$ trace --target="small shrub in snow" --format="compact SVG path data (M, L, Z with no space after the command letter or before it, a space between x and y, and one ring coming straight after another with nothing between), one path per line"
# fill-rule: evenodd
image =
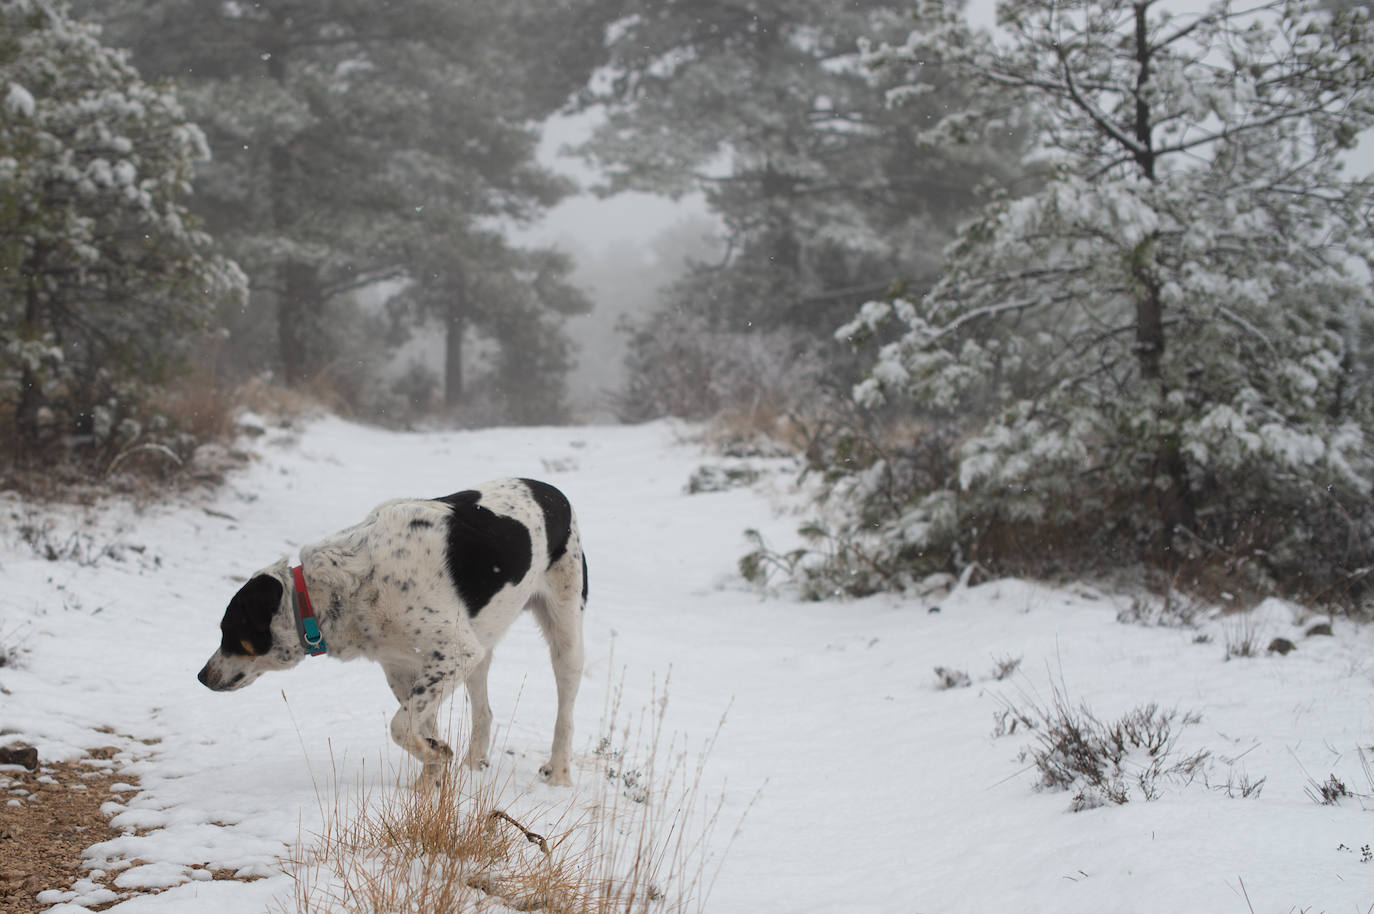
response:
M18 666L20 655L24 652L17 629L0 629L0 669Z
M1365 844L1360 847L1360 863L1366 863L1374 862L1374 848L1369 844ZM1335 849L1339 852L1354 853L1354 849L1342 843Z
M1035 719L1009 704L994 713L994 727L992 737L997 738L1014 734L1018 728L1033 730L1038 726Z
M693 472L686 486L686 491L690 494L697 494L727 491L734 488L746 488L754 484L760 477L760 470L743 463L738 465L702 465Z
M1071 809L1080 811L1106 805L1123 805L1135 794L1146 800L1156 799L1167 782L1189 783L1202 772L1210 754L1203 750L1180 756L1176 745L1180 728L1199 721L1195 715L1163 710L1153 703L1136 708L1113 722L1102 722L1085 704L1072 705L1058 686L1049 705L1034 703L1024 712L1007 705L1017 719L1033 718L1036 739L1021 755L1021 761L1029 762L1039 775L1038 788L1072 792Z
M1233 772L1228 775L1226 783L1215 786L1214 789L1224 792L1228 798L1238 798L1247 799L1260 797L1268 777L1261 777L1257 780L1252 779L1249 775L1243 772L1237 775Z
M1022 661L1020 656L1013 657L1010 654L999 658L994 658L994 665L990 675L994 680L1001 681L1010 677L1019 667Z
M641 767L625 764L623 750L612 748L610 736L603 736L595 749L593 754L600 764L605 780L622 791L625 797L636 803L645 803L649 797L645 774Z
M810 552L806 549L797 549L784 553L775 551L769 547L759 531L751 528L744 531L745 537L754 547L739 560L738 567L741 576L751 583L762 588L767 586L774 576L780 574L785 578L795 577L798 565ZM814 600L820 596L812 596Z
M1118 612L1116 621L1126 624L1135 624L1150 627L1193 628L1208 608L1206 603L1190 594L1178 592L1171 581L1161 599L1139 596L1133 598L1127 607Z
M1356 795L1332 772L1325 781L1319 782L1309 777L1309 784L1303 789L1307 796L1319 805L1337 805L1341 799L1349 798Z
M37 514L31 513L18 524L17 532L21 541L37 555L51 562L71 562L83 567L94 567L109 550L97 548L93 535L79 530L68 532L60 531L52 518L40 518Z
M1260 633L1252 615L1248 613L1241 613L1229 617L1224 625L1225 635L1225 659L1256 657L1260 652Z
M937 680L937 689L946 690L956 688L963 688L971 686L971 678L966 671L938 666L933 669Z

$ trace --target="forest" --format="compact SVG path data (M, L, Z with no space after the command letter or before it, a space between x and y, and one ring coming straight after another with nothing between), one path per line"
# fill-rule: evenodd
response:
M932 575L983 571L1048 576L1139 566L1163 589L1287 596L1351 608L1369 606L1373 539L1374 183L1347 162L1374 123L1374 37L1365 5L1287 0L1180 7L1153 0L1002 0L995 29L974 25L959 4L940 0L472 0L2 0L0 33L0 487L32 492L53 480L108 482L126 471L173 478L205 443L225 438L246 390L287 389L359 419L402 428L576 423L566 379L579 358L566 323L597 308L569 253L520 234L572 195L633 192L702 200L715 226L711 245L622 319L623 382L602 399L623 423L668 416L713 423L726 448L782 448L804 457L801 484L813 500L803 547L783 549L757 533L740 567L755 581L785 580L811 598L913 589ZM545 124L573 116L593 125L567 151L599 177L585 187L538 155ZM439 341L437 361L404 355L415 340Z

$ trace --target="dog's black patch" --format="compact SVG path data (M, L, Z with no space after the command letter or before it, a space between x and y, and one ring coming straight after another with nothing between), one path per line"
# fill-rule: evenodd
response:
M280 581L270 575L257 575L248 581L232 598L221 622L222 638L221 651L227 655L248 656L250 652L244 648L245 642L253 648L252 655L266 654L272 648L271 621L282 600L284 589Z
M565 495L552 485L532 479L520 480L529 488L534 499L543 512L548 543L548 558L550 567L566 553L571 530L572 514L571 507Z
M500 516L479 504L481 496L478 491L466 490L436 500L449 504L450 510L446 562L449 573L471 616L475 616L503 586L519 582L531 568L531 539L525 525L514 519Z

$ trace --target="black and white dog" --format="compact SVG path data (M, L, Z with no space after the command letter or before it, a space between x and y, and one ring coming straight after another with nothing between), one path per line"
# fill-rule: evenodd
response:
M571 784L569 761L573 707L583 666L582 616L587 594L586 566L576 521L566 496L549 484L526 479L502 479L435 500L403 499L382 503L361 523L301 549L301 565L292 568L285 558L255 574L232 598L221 622L222 644L197 676L212 691L238 690L250 684L264 672L292 667L309 654L327 653L343 660L364 656L380 663L400 706L389 727L395 742L423 763L422 782L436 782L452 752L436 733L438 706L463 682L467 685L472 712L472 733L465 761L471 768L485 765L492 717L486 689L492 648L523 608L531 608L548 643L557 686L558 704L550 761L540 771L555 785Z

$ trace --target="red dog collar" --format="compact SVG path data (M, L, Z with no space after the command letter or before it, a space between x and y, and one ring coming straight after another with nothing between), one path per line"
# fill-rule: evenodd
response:
M299 637L305 650L312 656L324 654L327 648L316 619L305 581L302 567L298 565L291 568L294 585L295 620Z

